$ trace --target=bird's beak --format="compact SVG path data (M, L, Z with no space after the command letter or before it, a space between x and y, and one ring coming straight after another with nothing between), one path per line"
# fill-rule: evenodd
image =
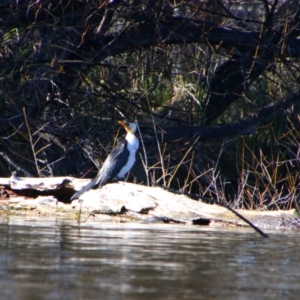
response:
M128 126L126 122L122 121L118 121L118 125L119 124L124 127L124 128L128 133L130 131L130 127Z

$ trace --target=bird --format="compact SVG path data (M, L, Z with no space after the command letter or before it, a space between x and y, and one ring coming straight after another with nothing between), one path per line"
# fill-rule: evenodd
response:
M137 128L137 124L133 122L119 121L118 123L123 126L127 133L125 137L122 141L118 142L106 159L103 164L101 168L95 178L93 179L85 186L71 197L71 200L77 199L85 192L89 190L98 186L99 188L108 183L122 179L132 168L136 160L136 153L139 147L139 141L135 134Z

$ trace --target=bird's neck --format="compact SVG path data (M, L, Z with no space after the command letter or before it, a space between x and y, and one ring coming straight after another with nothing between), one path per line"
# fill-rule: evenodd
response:
M136 150L138 149L139 145L139 141L137 137L132 133L130 133L128 132L125 138L130 147L131 147Z

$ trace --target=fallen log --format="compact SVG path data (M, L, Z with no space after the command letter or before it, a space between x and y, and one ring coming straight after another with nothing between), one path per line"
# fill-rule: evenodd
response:
M159 187L153 187L123 182L108 184L99 189L87 191L77 200L69 201L71 195L84 186L89 180L70 177L32 178L20 178L14 175L9 178L0 178L1 195L9 195L0 202L0 211L21 214L34 214L71 217L81 221L90 220L103 220L129 222L140 222L149 223L156 222L194 224L210 224L210 226L250 226L247 223L226 208L215 204L213 205L193 200L186 195L173 193ZM299 214L295 210L283 211L256 211L238 210L236 211L258 227L266 229L299 228L300 224Z

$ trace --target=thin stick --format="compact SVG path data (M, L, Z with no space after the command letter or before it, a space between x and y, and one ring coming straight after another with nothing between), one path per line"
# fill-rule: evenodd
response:
M168 188L170 187L173 179L179 168L183 163L185 159L189 153L193 148L196 143L200 137L201 136L198 136L190 147L185 153L183 157L179 163L176 167L168 184Z
M164 165L164 162L160 146L160 144L157 133L156 126L152 112L150 104L148 97L146 97L147 99L149 110L151 113L151 118L153 126L153 128L155 135L156 140L159 154L161 166L162 172L162 177L164 184L163 186L166 187L166 180L165 175L166 173Z
M78 201L80 205L79 206L78 217L77 221L79 225L83 222L81 222L82 208L82 204L83 200L79 199Z
M148 162L147 155L145 147L143 140L143 139L138 123L136 123L137 125L138 130L142 146L144 155L144 162L141 156L141 158L146 175L147 182L147 186L150 186L149 171L148 166Z
M228 205L224 204L221 203L216 200L210 198L204 197L202 197L196 194L180 192L179 191L175 191L175 193L180 194L182 194L190 197L191 198L199 201L201 199L205 200L211 203L216 204L223 207L227 209L233 213L245 222L264 238L268 238L269 236L251 222L239 213L233 209ZM174 190L171 191L174 192ZM167 190L169 190L168 188Z
M266 238L270 237L269 236L256 226L250 221L243 216L234 209L229 206L230 205L220 203L220 202L210 198L204 197L206 198L203 198L200 196L194 194L190 194L188 195L192 195L198 198L198 200L202 198L202 199L218 205L223 207L227 209L233 213L238 217L248 224L251 227L263 237Z
M29 140L33 156L36 169L38 176L40 175L40 171L38 165L38 163L35 151L34 146L33 140L29 125L26 113L25 106L23 109L23 112L25 123L28 133Z

